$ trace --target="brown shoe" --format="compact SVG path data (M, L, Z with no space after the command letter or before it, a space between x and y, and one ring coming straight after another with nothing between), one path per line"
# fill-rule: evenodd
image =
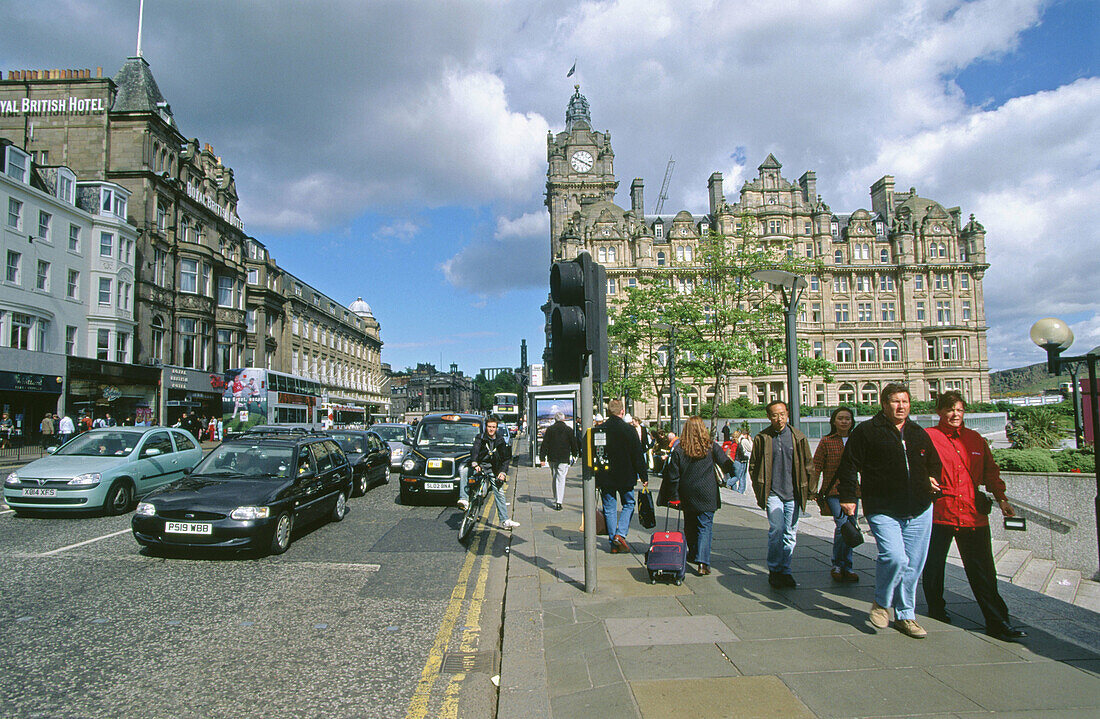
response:
M927 631L920 626L914 619L903 619L894 621L894 627L902 633L912 638L923 638L927 636Z
M625 553L629 553L631 550L631 548L625 537L620 535L616 535L615 540L619 547L621 552Z
M841 581L845 583L859 583L859 575L846 569L841 572Z
M698 569L698 573L703 576L711 574L711 570L707 564L700 563Z
M834 582L844 582L843 573L841 569L834 567L831 571L831 577Z

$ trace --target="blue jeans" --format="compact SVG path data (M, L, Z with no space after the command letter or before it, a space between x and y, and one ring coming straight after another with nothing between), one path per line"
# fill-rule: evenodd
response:
M710 565L710 554L713 524L713 512L693 513L685 510L685 537L688 547L687 561L697 563Z
M774 494L770 494L767 499L766 510L769 522L767 564L769 572L786 574L790 574L790 563L796 543L797 526L800 515L800 508L794 500L784 501Z
M841 528L849 519L840 506L839 496L830 496L825 499L834 518L835 526L833 542L832 568L851 571L853 564L853 549L845 543L842 535ZM858 498L856 504L856 512L853 516L858 518Z
M601 489L603 511L607 525L609 539L613 539L617 535L626 538L630 522L633 515L635 504L634 490L607 490ZM617 511L617 494L623 505L621 511Z
M734 468L734 472L731 479L727 484L729 488L740 493L744 493L746 489L747 467L747 463L734 460L733 464Z
M894 607L896 620L915 619L915 604L916 584L923 570L928 551L932 522L932 509L930 505L922 514L914 517L896 517L885 514L869 514L867 519L878 548L876 563L875 603L884 608Z

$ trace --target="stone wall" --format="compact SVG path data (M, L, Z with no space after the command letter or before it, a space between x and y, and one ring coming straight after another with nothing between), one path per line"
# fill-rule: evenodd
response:
M1007 487L1006 493L1010 501L1019 500L1057 516L1064 521L1052 520L1017 506L1017 511L1028 519L1026 532L1005 531L999 509L994 509L990 521L993 538L1008 541L1012 547L1032 551L1036 557L1053 560L1058 567L1081 571L1086 578L1091 578L1098 574L1098 546L1095 499L1097 493L1096 480L1094 474L1074 473L1060 473L1038 474L1001 472ZM1077 524L1072 526L1063 520Z

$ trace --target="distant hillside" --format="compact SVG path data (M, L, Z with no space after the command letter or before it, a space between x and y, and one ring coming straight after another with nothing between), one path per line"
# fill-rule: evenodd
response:
M1039 394L1045 389L1057 389L1062 382L1069 381L1069 376L1057 377L1048 373L1046 363L1044 362L1017 368L1003 370L990 373L990 391L993 398L1023 395Z

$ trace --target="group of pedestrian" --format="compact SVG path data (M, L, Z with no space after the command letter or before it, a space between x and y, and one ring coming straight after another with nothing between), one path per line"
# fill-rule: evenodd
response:
M838 584L860 581L854 570L852 544L844 535L859 531L855 523L860 503L877 546L874 597L867 619L878 630L891 626L909 637L922 638L928 633L916 620L916 586L922 576L929 617L950 623L944 598L945 562L952 540L957 544L966 574L990 635L1011 642L1027 635L1012 623L1006 606L998 591L984 487L1005 516L1015 516L986 440L964 425L966 403L958 391L946 391L935 400L939 423L928 431L910 419L911 394L905 385L889 384L881 390L881 411L857 426L853 410L841 406L830 415L830 431L812 454L807 436L790 425L787 403L775 401L765 407L769 425L747 443L747 432L723 426L723 444L715 442L701 417L689 417L679 438L672 435L657 505L679 508L684 514L688 561L696 564L699 575L709 575L714 512L721 506L720 484L737 490L738 464L744 463L759 507L768 516L767 563L769 585L778 589L798 587L791 570L799 520L814 499L835 522L830 574ZM607 468L595 474L612 553L631 551L627 536L634 509L636 484L649 487L642 432L624 420L623 402L613 399L608 406L608 419L598 426L606 439ZM579 451L574 433L559 416L539 454L554 472L555 509L561 506L566 470Z
M217 416L201 416L195 412L189 413L185 411L181 415L179 419L173 426L187 431L198 441L220 441L223 437L223 420Z

